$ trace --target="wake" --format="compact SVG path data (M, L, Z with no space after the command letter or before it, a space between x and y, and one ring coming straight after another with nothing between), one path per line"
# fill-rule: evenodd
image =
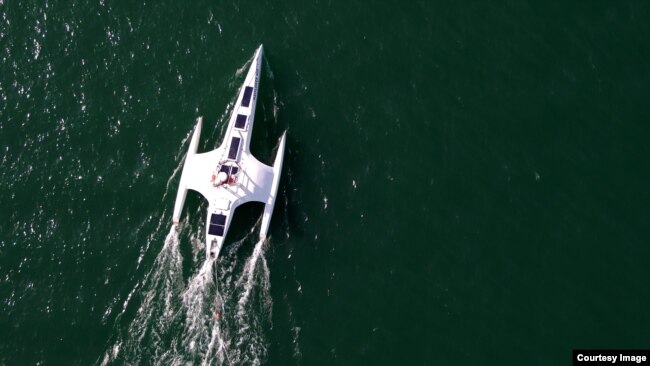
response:
M270 294L270 273L265 256L266 241L260 241L256 243L252 254L246 260L242 271L236 260L231 260L227 254L223 260L230 260L230 265L222 266L222 270L217 277L220 287L220 293L216 298L217 303L224 311L220 320L213 323L211 332L212 336L201 364L205 365L214 364L248 364L259 365L267 358L269 342L264 333L264 327L271 324L271 316L272 300ZM239 275L235 275L236 270Z
M142 282L140 293L142 300L133 320L129 325L124 339L118 334L115 344L106 351L100 365L106 365L113 362L139 363L154 355L149 352L151 344L161 344L163 334L168 333L175 320L175 316L179 307L179 302L175 294L183 287L182 278L182 257L179 250L179 237L174 227L172 227L166 237L163 247L154 262L152 270L147 274ZM125 302L123 312L118 316L116 323L120 320L127 309L128 302L133 294L138 288L139 283L131 292Z
M253 243L251 231L247 236L225 248L217 260L207 259L184 286L182 275L182 258L179 248L179 233L172 227L166 237L163 247L154 262L152 269L131 293L129 297L138 290L142 300L132 320L123 336L119 333L115 342L105 352L100 365L151 363L157 365L177 365L192 364L211 365L262 364L267 357L269 344L264 328L271 325L270 273L265 256L268 241L257 241L251 254L246 256L244 248Z
M239 257L241 247L251 241L248 236L233 244L230 249L221 255L217 261L210 259L205 260L197 274L191 278L181 296L185 317L183 329L178 338L180 342L177 347L164 353L159 364L181 364L188 363L206 365L261 364L267 355L268 343L263 326L271 321L270 317L272 302L270 294L270 272L264 255L265 241L256 242L253 252L242 267Z

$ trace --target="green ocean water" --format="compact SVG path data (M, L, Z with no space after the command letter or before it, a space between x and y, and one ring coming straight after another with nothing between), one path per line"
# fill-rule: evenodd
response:
M650 3L640 1L513 1L469 3L446 1L381 2L283 1L194 2L28 1L0 0L0 365L242 364L287 365L569 365L573 348L650 348L650 162ZM262 205L240 207L216 267L202 267L205 200L189 193L179 234L170 234L171 213L183 159L197 116L205 117L199 151L211 150L220 140L250 61L259 43L265 49L252 148L261 161L270 162L282 131L289 130L284 168L268 242L256 243ZM218 323L211 314L220 305L226 310Z

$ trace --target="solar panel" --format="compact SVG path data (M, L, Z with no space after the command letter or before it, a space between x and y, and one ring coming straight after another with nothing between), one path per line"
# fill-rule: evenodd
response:
M224 226L218 225L210 225L208 233L211 235L219 236L223 236L224 230Z
M220 172L226 172L224 173L228 174L230 173L230 169L231 167L227 165L222 165L220 169Z
M241 129L242 129L245 127L247 119L247 117L246 115L238 114L235 123L235 127Z
M228 157L230 159L235 160L237 157L240 143L241 139L238 137L233 137L231 141L230 146Z
M242 100L242 106L249 107L253 89L252 87L246 86L244 92L244 94Z
M211 217L210 224L213 225L225 225L226 217L225 215L219 214L212 214Z
M234 166L231 169L231 175L236 175L238 172L239 168Z

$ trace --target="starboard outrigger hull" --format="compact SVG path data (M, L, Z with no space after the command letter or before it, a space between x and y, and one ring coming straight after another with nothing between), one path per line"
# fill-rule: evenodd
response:
M202 117L198 119L190 144L182 172L172 218L174 225L178 225L188 188L198 192L210 202L207 211L205 241L207 258L216 258L219 254L230 225L234 211L239 205L252 201L257 201L265 204L260 233L260 240L266 239L278 189L285 147L286 131L282 135L273 166L268 166L260 162L251 154L250 149L256 102L258 93L263 47L259 45L234 107L223 142L217 149L203 153L196 153L202 125Z

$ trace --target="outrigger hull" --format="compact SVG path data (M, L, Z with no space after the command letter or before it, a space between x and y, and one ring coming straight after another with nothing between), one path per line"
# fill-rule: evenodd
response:
M273 167L260 163L250 152L250 147L261 69L263 47L259 46L238 96L222 143L217 149L203 153L196 153L202 125L202 117L198 119L185 160L175 204L172 218L174 225L178 225L188 189L198 192L209 201L207 212L205 237L206 255L210 258L217 258L226 237L235 210L239 205L252 201L257 201L265 204L260 233L260 239L266 239L277 194L285 149L286 131L282 134Z

